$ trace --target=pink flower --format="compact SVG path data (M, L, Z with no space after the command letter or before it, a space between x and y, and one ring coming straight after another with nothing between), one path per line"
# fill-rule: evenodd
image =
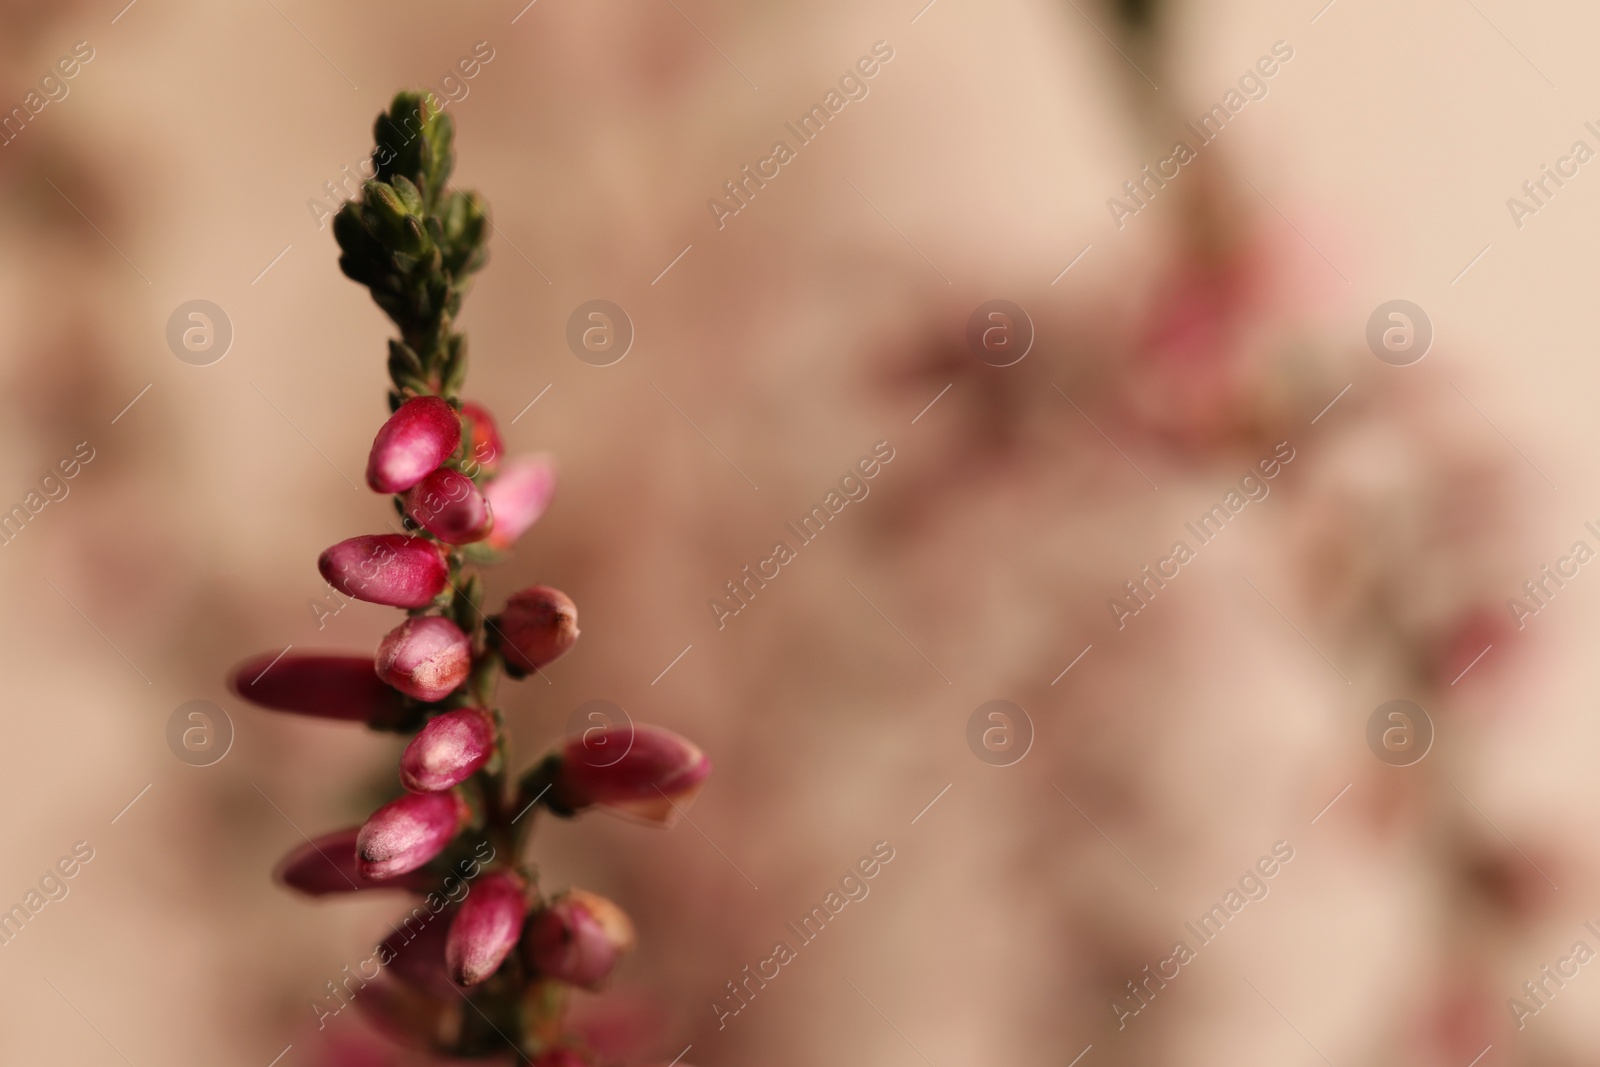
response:
M576 607L564 593L549 587L535 586L513 594L500 614L488 619L488 640L502 654L507 674L514 678L521 678L553 661L571 648L579 635L576 619Z
M374 491L381 493L399 493L411 488L434 470L458 448L461 437L460 419L448 402L438 396L423 396L406 401L385 423L376 436L369 457L366 481Z
M422 616L409 619L386 635L380 644L375 663L376 673L384 682L417 699L430 702L442 699L467 679L471 666L471 645L467 635L450 620L437 616Z
M392 718L401 708L401 697L373 674L371 657L335 655L290 655L266 653L238 665L230 677L230 688L239 696L265 708L331 719L371 722Z
M464 401L461 405L461 414L470 425L468 460L490 474L495 471L504 452L503 442L492 414L483 406L474 401Z
M434 888L435 880L421 871L382 881L371 880L359 871L355 853L359 827L351 827L323 835L294 849L281 860L273 875L280 884L312 897L376 889L400 889L425 894Z
M492 975L517 943L526 911L525 888L521 878L513 873L502 871L484 875L461 903L450 926L445 952L448 971L453 981L462 986L476 985Z
M551 786L545 804L558 814L572 814L594 805L646 822L668 827L697 794L711 770L711 762L696 746L670 731L656 727L625 725L596 728L566 740L555 761L549 761L539 769L550 776ZM605 762L594 759L594 751L623 752L620 757L607 756Z
M443 551L435 544L423 538L389 534L359 536L342 541L324 551L318 561L319 570L327 582L341 593L369 602L410 609L426 606L449 585L449 566Z
M622 955L633 949L635 938L632 922L618 906L606 898L576 888L567 892L529 920L522 942L524 957L531 968L541 977L554 979L593 991L603 987Z
M510 460L493 480L489 482L484 491L494 515L494 526L487 538L488 545L498 550L505 551L541 517L552 498L556 482L556 471L554 459L544 453Z
M465 823L470 813L464 801L453 792L409 793L379 808L360 829L356 843L357 867L365 877L373 879L389 879L421 867L441 852Z
M400 781L407 790L419 793L444 791L467 779L488 761L494 750L496 728L492 714L480 708L467 708L444 713L432 719L408 745L400 759Z
M458 471L448 468L441 468L431 473L405 495L406 512L413 520L447 544L460 545L483 540L494 524L494 518L487 500L470 478Z

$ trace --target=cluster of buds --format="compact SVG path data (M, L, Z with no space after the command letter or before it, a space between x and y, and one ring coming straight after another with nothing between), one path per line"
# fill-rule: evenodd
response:
M476 195L450 190L452 124L428 95L401 93L376 125L375 176L335 220L345 274L366 285L402 333L390 343L391 415L377 432L366 467L369 488L393 496L398 515L395 532L352 537L325 550L317 563L325 580L346 596L408 611L372 655L265 655L236 667L230 683L237 694L259 706L413 735L399 760L397 795L359 825L327 834L293 851L278 867L279 882L311 897L395 888L424 898L374 956L382 970L354 999L388 1033L450 1056L500 1056L511 1050L539 1067L576 1067L590 1062L562 1027L566 990L602 988L634 940L632 924L617 904L578 888L545 897L525 856L537 808L562 817L604 808L656 825L669 825L709 775L710 762L694 745L667 731L645 726L605 727L568 739L513 780L506 730L493 696L501 672L517 680L541 670L570 649L579 635L575 605L563 592L539 585L511 594L497 614L483 614L484 585L474 565L494 562L542 515L554 491L554 467L545 456L503 459L502 439L488 410L456 397L466 369L466 339L451 329L469 275L483 265L486 215Z

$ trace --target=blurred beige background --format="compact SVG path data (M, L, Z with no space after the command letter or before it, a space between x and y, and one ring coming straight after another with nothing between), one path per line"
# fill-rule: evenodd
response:
M717 768L687 822L664 834L598 819L540 829L543 879L603 891L637 917L642 942L612 994L638 1030L630 1062L751 1063L1414 1064L1578 1064L1600 1056L1600 973L1585 967L1520 1031L1506 1003L1597 922L1592 629L1600 583L1586 567L1520 632L1504 603L1598 521L1593 323L1600 170L1587 165L1518 229L1504 203L1600 121L1600 87L1589 54L1600 16L1576 4L1209 4L1174 8L1155 88L1118 51L1110 11L1071 2L772 4L614 0L317 6L294 0L224 5L115 1L3 7L1 105L12 107L80 40L94 57L0 154L0 504L19 503L81 441L95 457L0 553L8 707L0 907L19 901L80 841L94 856L0 953L0 1059L7 1063L269 1064L398 1063L337 1044L362 1030L350 1012L318 1034L309 1003L379 936L396 901L304 903L269 883L277 857L309 835L359 821L393 775L394 739L243 707L221 684L228 667L262 649L372 649L390 613L354 603L318 627L316 553L387 518L388 503L353 487L383 408L385 326L306 204L370 150L371 121L397 87L432 86L480 41L494 53L457 104L458 181L493 205L492 260L465 306L474 360L467 393L492 405L514 451L551 450L563 464L555 505L490 582L491 599L540 580L578 602L584 639L549 675L503 692L525 760L561 733L572 707L599 696L699 741ZM1212 182L1270 295L1233 337L1242 383L1211 413L1202 387L1140 357L1179 263L1184 197ZM1151 206L1117 229L1105 201L1171 144L1155 113L1198 117L1280 39L1295 57ZM1120 632L1105 603L1281 439L1297 453L1271 488ZM896 451L870 490L720 632L706 604L881 439ZM880 40L895 53L857 100L720 231L705 203ZM720 1030L712 1003L880 840L896 859L795 963ZM1122 1030L1113 1002L1278 840L1295 858ZM997 296L1027 308L1039 336L1016 367L984 367L961 340L972 309ZM1422 702L1438 729L1433 752L1402 771L1367 751L1366 718L1394 696ZM622 304L638 333L625 361L596 369L566 350L567 316L596 296ZM1421 364L1390 368L1365 348L1368 314L1394 297L1425 308L1436 338ZM187 767L166 746L168 716L191 698L223 704L236 736L221 763ZM1036 738L1015 766L986 766L966 745L968 716L991 698L1022 704ZM221 362L191 367L166 347L167 317L192 298L221 305L235 333Z

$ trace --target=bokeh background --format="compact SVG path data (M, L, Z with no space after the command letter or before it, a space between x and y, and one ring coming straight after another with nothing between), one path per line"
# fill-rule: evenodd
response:
M1528 619L1507 603L1581 541L1600 549L1593 400L1600 179L1583 166L1519 224L1506 204L1600 121L1596 12L1574 3L1189 3L619 0L356 4L68 2L0 5L0 106L16 107L80 41L93 56L0 154L0 505L21 504L81 442L92 460L0 550L6 701L0 908L19 902L81 841L93 856L0 952L0 1060L10 1064L404 1063L347 1011L319 1031L311 1003L381 936L395 899L306 904L271 884L271 866L302 837L358 821L392 786L394 739L244 707L222 685L229 667L262 649L372 649L393 614L359 602L319 619L318 551L386 520L389 504L354 485L384 408L386 322L337 267L333 239L310 204L369 152L372 117L401 86L454 92L460 183L494 208L493 259L467 303L472 395L495 408L513 451L550 450L562 463L555 505L489 582L491 600L537 580L574 596L584 638L548 675L502 691L522 755L531 761L583 700L604 698L700 742L717 766L690 819L664 834L602 818L542 827L535 845L547 886L586 885L628 908L642 938L611 992L583 1009L619 1061L700 1064L930 1063L1567 1065L1600 1057L1600 969L1558 961L1597 948L1594 624L1600 581L1583 565ZM880 440L896 457L814 544L720 629L708 604ZM894 57L796 160L720 229L706 203L881 40ZM1222 133L1121 227L1106 204L1281 41L1293 53ZM1269 487L1122 627L1107 604L1283 441L1294 454ZM878 841L896 857L815 943L732 1018L711 1007ZM1129 991L1278 842L1294 857L1165 986ZM567 350L567 317L595 297L624 307L637 338L622 362L595 368ZM965 340L973 309L995 298L1024 308L1036 337L1021 363L989 366ZM235 735L221 762L194 768L167 747L168 717L196 698L223 706ZM1421 362L1392 367L1367 347L1368 316L1394 298L1421 306L1435 336ZM1420 705L1435 735L1421 762L1391 767L1367 743L1368 718L1391 698ZM223 308L235 335L224 359L195 367L168 348L168 316L195 298ZM968 745L969 719L991 699L1021 706L1025 755L999 767ZM469 82L443 78L482 41L494 56Z

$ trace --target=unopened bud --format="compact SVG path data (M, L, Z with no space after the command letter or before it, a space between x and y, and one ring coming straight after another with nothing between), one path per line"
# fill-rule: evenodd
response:
M550 587L536 586L515 593L510 597L501 613L489 619L487 629L489 642L501 652L507 674L514 678L521 678L553 661L572 647L579 635L575 604L563 593Z
M375 661L376 675L389 685L417 699L430 702L443 699L466 679L471 667L471 644L467 636L454 622L439 616L421 616L408 619L384 637L379 647Z
M360 872L356 858L356 843L360 827L351 827L323 835L300 845L285 856L274 871L274 877L280 884L312 897L376 889L401 889L418 893L429 893L435 880L417 871L384 881L372 880Z
M505 551L542 516L552 498L556 482L556 471L553 457L543 454L510 459L484 490L495 517L495 523L487 538L488 545L498 550Z
M503 442L494 419L484 406L473 401L464 401L461 405L461 414L470 425L468 460L475 464L485 472L492 473L497 469L504 452Z
M369 602L404 608L421 608L432 602L449 584L449 566L443 551L438 545L423 538L395 534L354 536L323 551L318 561L319 572L338 592Z
M382 493L400 493L411 488L436 469L456 450L460 443L461 429L459 417L448 402L437 396L421 396L407 401L387 420L376 436L369 457L366 481L374 491Z
M629 725L597 727L568 739L559 751L528 773L533 777L548 780L550 788L544 802L553 812L567 816L594 805L648 823L669 827L697 794L711 770L711 762L696 746L672 732L658 727ZM595 750L624 751L622 756L603 764L592 761Z
M338 720L377 722L392 718L401 710L401 696L374 675L371 658L366 656L266 653L238 665L229 678L231 689L242 698L269 709Z
M444 791L467 779L493 756L496 732L495 723L491 713L479 708L465 708L441 714L429 721L405 749L400 761L400 781L407 790L419 793Z
M605 984L621 956L633 948L635 939L632 923L622 909L608 899L586 891L573 889L559 897L529 920L521 942L524 958L537 975L595 991Z
M406 493L405 504L407 515L446 544L461 545L483 540L494 524L493 514L485 496L467 476L451 468L439 468Z
M526 911L523 881L511 872L500 871L484 875L459 906L450 927L445 953L448 970L453 981L462 986L476 985L489 977L497 970L518 941Z
M466 805L454 791L437 793L407 794L381 807L369 817L358 834L356 852L360 871L370 879L389 879L421 867L443 850L465 823L470 813Z

